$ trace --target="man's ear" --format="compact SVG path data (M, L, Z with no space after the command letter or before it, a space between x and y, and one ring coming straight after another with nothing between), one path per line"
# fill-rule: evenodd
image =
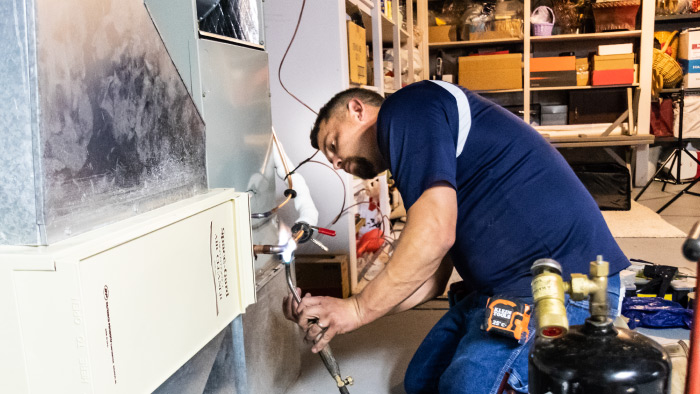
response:
M364 117L364 105L358 98L353 98L348 101L348 110L351 118L356 118L361 121Z

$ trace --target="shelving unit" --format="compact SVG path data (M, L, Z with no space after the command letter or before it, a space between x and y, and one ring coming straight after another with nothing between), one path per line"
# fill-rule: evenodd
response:
M641 29L631 31L619 31L595 33L579 34L563 34L548 36L531 36L530 41L559 41L582 40L593 40L608 39L621 38L640 37L642 33Z
M529 123L533 103L543 95L565 94L569 91L600 90L602 94L608 89L628 89L633 91L636 104L628 113L634 114L631 123L633 127L632 134L645 136L649 135L649 126L651 95L651 77L654 13L654 1L641 1L641 25L638 30L577 34L566 34L547 36L535 36L531 34L530 16L532 8L532 0L523 0L523 38L509 38L473 41L438 42L428 43L427 33L423 39L424 49L422 53L424 64L428 64L440 49L457 57L460 52L464 56L479 49L501 47L510 49L510 53L523 53L523 89L477 91L504 105L521 106L524 120ZM638 67L638 81L629 85L595 86L530 87L530 58L544 56L557 56L563 52L575 52L577 57L583 57L594 51L598 44L630 43L634 44ZM640 163L635 174L635 184L643 184L648 180L647 167L649 137L630 139L629 144L635 147L635 161ZM419 18L423 14L426 20L419 19L419 26L427 32L428 28L428 0L417 0ZM611 146L621 145L620 139L628 136L616 136L614 140L609 138ZM422 75L427 80L433 72L427 67ZM566 143L572 145L576 143L569 138ZM606 140L596 142L604 146ZM455 73L455 82L459 82Z

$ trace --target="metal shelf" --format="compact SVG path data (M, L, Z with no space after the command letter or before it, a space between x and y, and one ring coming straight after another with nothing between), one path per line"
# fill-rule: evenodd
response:
M681 91L694 93L696 92L700 92L700 88L666 88L668 89L663 89L659 92L664 93L680 93Z
M530 39L533 42L550 42L576 40L594 40L605 39L628 38L641 37L641 30L633 30L631 31L620 31L584 34L567 34L547 36L531 36ZM505 38L501 39L482 40L468 41L456 41L429 43L429 48L451 48L477 46L488 46L523 43L525 41L521 38Z
M457 48L461 47L482 46L486 46L506 44L516 44L525 42L520 38L506 38L502 39L481 40L469 41L463 41L445 42L429 43L429 48Z
M700 13L693 14L685 14L671 15L655 16L655 22L667 23L680 22L695 21L700 22Z
M639 86L638 82L633 84L608 85L594 86L590 85L582 86L568 86L546 87L533 87L529 89L532 91L543 91L566 90L572 90L595 89L620 88L637 87Z
M479 94L487 94L504 93L508 93L523 92L524 89L504 89L500 90L478 90L472 91Z
M374 91L379 93L379 89L375 86L371 85L365 85L353 83L349 83L350 87L357 88L361 88Z
M620 38L641 37L641 30L632 30L630 31L620 31L596 33L580 34L566 34L547 36L533 36L529 39L534 42L552 42L557 41L580 40L587 40L610 39Z

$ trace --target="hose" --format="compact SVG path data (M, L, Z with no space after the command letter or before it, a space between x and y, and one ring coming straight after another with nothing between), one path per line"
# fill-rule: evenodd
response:
M330 345L328 345L319 352L319 354L325 366L335 381L341 394L349 394L346 383L341 377L338 363L332 353ZM297 294L296 289L292 276L292 261L290 261L285 263L285 271L287 284L294 298L299 305L301 302L301 297Z

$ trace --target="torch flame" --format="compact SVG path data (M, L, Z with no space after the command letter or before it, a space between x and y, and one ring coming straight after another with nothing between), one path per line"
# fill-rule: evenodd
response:
M281 256L285 264L289 264L291 262L294 251L297 249L297 243L292 237L291 231L284 223L280 224L279 241L279 245L285 245Z
M297 243L293 240L295 239L290 238L285 247L281 255L283 260L288 265L291 261L293 254L297 247Z

